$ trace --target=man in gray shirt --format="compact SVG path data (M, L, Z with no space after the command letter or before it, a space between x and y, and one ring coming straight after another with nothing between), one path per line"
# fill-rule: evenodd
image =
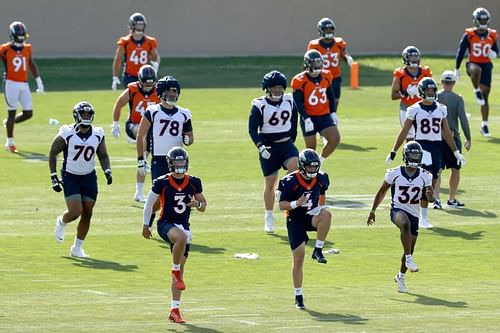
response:
M464 147L468 152L471 147L471 135L468 120L465 111L463 97L452 91L456 82L456 78L453 72L448 70L443 72L441 79L441 83L443 88L438 94L438 102L447 106L447 121L457 147L461 152L461 139L458 124L459 121L465 137ZM451 173L449 183L449 197L447 203L449 207L463 207L465 204L456 200L456 195L460 179L460 165L457 164L457 160L446 143L443 144L444 164L444 168L451 169ZM439 194L441 177L439 177L434 190L435 197L439 199ZM437 199L434 204L434 208L441 209L441 203Z

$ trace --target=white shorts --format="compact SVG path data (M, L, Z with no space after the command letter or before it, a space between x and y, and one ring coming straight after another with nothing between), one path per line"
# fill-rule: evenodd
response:
M18 82L10 80L4 80L4 92L7 110L16 110L17 106L21 104L22 110L32 110L32 98L29 86L27 82Z
M406 119L406 110L400 110L400 122L402 128ZM415 136L415 130L412 126L409 131L406 138L409 139L413 140Z

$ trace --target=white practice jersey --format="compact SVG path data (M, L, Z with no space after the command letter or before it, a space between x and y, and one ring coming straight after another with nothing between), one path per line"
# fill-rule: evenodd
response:
M58 135L64 139L67 145L64 153L63 170L76 175L85 175L90 173L95 170L95 159L98 146L99 146L104 139L104 131L102 127L97 127L91 126L89 133L84 135L77 133L74 123L70 125L65 125L60 128Z
M190 110L177 106L175 108L176 112L168 114L161 108L160 104L157 104L148 106L144 115L151 123L152 131L152 152L153 156L166 156L169 150L174 147L183 147L183 132L185 123L192 118Z
M259 97L252 100L252 105L259 109L261 113L263 122L260 133L265 134L289 132L292 126L291 120L292 118L293 103L293 98L291 94L284 94L282 102L277 106L268 103L266 96Z
M415 173L411 177L406 174L404 165L388 170L385 176L385 182L391 185L391 204L392 208L400 209L418 218L420 217L420 201L423 196L425 196L424 188L432 185L432 174L425 170L419 167Z
M443 119L446 119L447 115L447 106L437 102L431 107L430 106L431 111L424 109L420 101L407 108L406 118L412 120L415 131L415 140L442 141L442 133L441 126Z

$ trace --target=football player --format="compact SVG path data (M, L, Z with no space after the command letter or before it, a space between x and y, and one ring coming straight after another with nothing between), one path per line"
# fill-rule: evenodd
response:
M300 122L305 142L306 147L315 150L316 148L316 132L326 139L326 145L324 146L320 157L322 162L333 153L340 141L340 134L336 125L337 117L336 119L335 98L333 88L333 77L331 72L323 68L323 59L321 53L316 50L308 50L304 56L304 70L293 77L291 84L293 91L293 98L299 113L301 117Z
M437 101L437 84L431 77L425 77L418 83L419 96L423 99L408 108L406 114L406 119L397 137L392 150L386 157L386 161L389 165L394 159L397 151L401 146L407 137L409 130L413 127L415 130L415 140L423 147L423 155L422 162L423 168L431 173L433 177L433 187L439 175L443 162L443 138L451 150L459 165L464 165L466 161L458 149L455 143L447 121L447 107ZM428 218L428 200L421 200L421 218L419 223L422 228L432 228Z
M332 215L326 204L326 193L330 183L328 175L320 171L321 163L319 155L313 149L306 149L300 152L298 159L298 170L291 173L280 180L279 189L280 193L279 208L286 211L286 223L293 261L292 268L292 276L295 293L295 306L299 309L305 309L302 290L303 278L303 268L306 244L309 239L307 231L316 231L316 241L314 250L311 258L319 263L326 264L327 260L323 255L322 250L331 226Z
M392 90L391 96L392 100L400 100L400 123L402 127L405 120L407 108L420 100L418 89L418 83L425 77L432 77L432 73L428 66L420 66L421 56L419 49L414 46L407 46L402 52L402 57L404 66L395 69L393 73ZM409 129L407 140L413 140L415 134L413 129Z
M57 192L64 191L67 210L56 219L55 240L59 243L63 242L65 229L68 223L80 218L75 239L70 251L70 256L82 258L88 257L83 248L83 243L89 231L92 213L97 197L98 192L97 177L95 169L95 160L96 154L107 181L107 185L112 185L112 175L108 153L106 147L103 128L92 126L95 112L93 107L90 103L83 101L76 104L73 109L73 116L75 123L62 126L52 142L48 157L51 180L53 190ZM60 152L64 152L64 159L61 172L62 178L60 179L56 171L57 156Z
M482 123L481 124L480 133L485 137L491 137L488 125L489 109L489 103L488 99L490 91L493 65L491 60L496 58L499 52L497 41L498 39L498 34L496 30L489 28L491 16L487 9L479 7L474 10L473 15L473 20L475 27L466 28L458 49L456 57L456 64L455 75L457 79L460 77L460 66L467 50L468 52L468 61L466 64L466 72L470 79L473 86L477 103L481 106Z
M169 320L178 323L186 323L179 310L181 303L181 293L186 287L182 277L188 256L192 237L189 220L192 208L202 212L206 210L207 202L202 189L202 183L199 178L187 174L189 160L187 152L182 147L175 147L168 151L166 158L168 166L168 172L154 180L152 188L148 194L144 208L142 236L146 239L151 239L152 235L149 223L155 202L161 201L161 213L157 225L158 234L169 244L172 257L172 282L171 286L172 298Z
M32 45L26 42L29 36L25 24L19 21L14 21L9 26L9 33L10 41L0 45L0 58L5 66L4 79L4 90L6 106L8 114L7 118L3 120L3 124L6 129L7 138L5 146L5 149L13 153L18 153L14 140L14 124L22 122L31 118L33 113L32 98L28 82L28 71L30 71L35 78L37 86L37 93L44 93L44 86L37 67L33 57ZM17 104L20 104L22 111L16 115Z
M315 49L320 52L323 58L324 65L323 68L331 72L333 77L332 85L335 99L335 110L337 110L341 92L341 72L340 61L343 60L350 66L353 64L353 59L349 54L346 47L348 45L342 37L334 36L335 32L336 26L333 20L327 17L320 19L317 25L317 29L320 37L309 42L307 46L307 50Z
M400 238L403 248L400 270L394 279L398 286L399 292L405 293L408 292L405 283L405 274L408 269L412 272L418 272L418 267L413 259L413 255L418 235L419 221L420 214L419 209L419 204L424 196L429 203L434 200L432 188L432 175L428 172L420 167L424 153L422 147L418 142L410 141L403 148L403 158L404 164L396 168L388 170L385 176L384 181L376 194L372 207L367 220L367 225L369 226L375 223L376 219L375 213L377 208L382 202L388 190L391 189L391 202L390 219L400 230Z
M286 78L281 72L274 70L264 75L261 83L266 95L253 99L248 124L249 133L252 140L259 152L259 159L262 171L265 178L265 186L263 194L265 209L265 232L270 233L274 232L274 221L273 210L279 170L283 167L290 172L297 170L298 150L294 144L297 134L297 128L298 114L291 94L284 94L287 84Z
M112 71L113 75L112 80L112 89L116 90L120 81L118 76L122 65L122 61L124 61L122 80L125 87L130 83L137 81L139 68L146 64L151 64L157 73L158 72L160 61L160 57L157 48L157 42L156 38L146 35L145 30L147 22L145 16L140 13L133 13L130 17L128 22L129 34L120 38L117 42L117 46L114 57Z
M123 107L127 104L129 105L129 112L127 121L125 123L125 127L128 143L136 143L137 134L140 121L144 112L149 105L156 104L160 101L156 92L156 87L157 77L156 72L151 65L143 65L140 69L138 75L138 81L129 84L127 88L123 91L114 104L113 111L112 136L116 138L120 137L120 114ZM137 172L136 177L136 190L134 196L134 200L144 202L143 188L145 176ZM147 146L145 156L149 150Z

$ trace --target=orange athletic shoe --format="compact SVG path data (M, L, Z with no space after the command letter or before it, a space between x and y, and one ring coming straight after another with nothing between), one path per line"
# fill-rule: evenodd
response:
M181 272L172 270L172 277L174 281L175 285L176 288L180 290L185 290L186 287L181 275Z
M6 150L11 152L12 153L18 153L18 151L15 145L6 145L5 148Z
M182 317L178 308L172 308L169 315L169 320L176 323L186 323L186 322Z

